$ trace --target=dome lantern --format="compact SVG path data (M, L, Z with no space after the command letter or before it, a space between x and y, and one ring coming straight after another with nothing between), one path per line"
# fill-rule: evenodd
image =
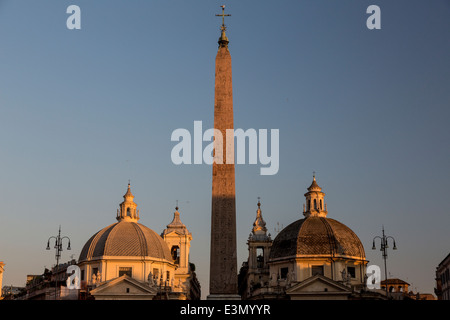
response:
M326 217L327 215L327 207L324 200L325 193L321 192L322 188L317 184L315 173L313 175L313 181L309 188L308 187L308 192L304 194L306 201L306 205L304 205L303 214L307 218L311 216Z
M123 196L124 200L120 205L120 207L117 211L117 216L116 218L119 222L122 221L137 222L139 219L139 210L136 210L137 206L137 205L134 201L134 196L131 192L131 187L129 182L128 184L128 188L126 194Z

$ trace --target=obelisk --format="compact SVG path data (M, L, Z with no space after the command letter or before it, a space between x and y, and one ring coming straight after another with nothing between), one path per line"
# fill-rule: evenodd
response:
M218 142L223 140L221 161L214 160L212 167L212 198L211 221L210 279L208 300L231 300L241 299L238 294L237 271L236 224L235 183L234 150L234 135L226 141L226 129L234 129L233 120L232 70L231 63L231 57L228 47L229 42L225 32L224 16L230 16L224 14L224 6L222 6L222 14L217 16L222 16L221 36L218 42L219 46L215 64L215 93L214 116L214 129L221 131L221 138L215 133L214 137L215 157L218 158ZM226 149L233 152L233 163L227 163Z

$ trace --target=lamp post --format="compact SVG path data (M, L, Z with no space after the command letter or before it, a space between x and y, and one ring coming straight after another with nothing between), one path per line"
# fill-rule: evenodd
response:
M59 229L58 236L51 236L48 240L46 250L50 250L50 241L51 239L55 239L55 244L54 248L56 249L55 256L56 260L55 279L55 301L57 298L57 292L58 274L57 276L59 265L59 260L61 256L61 251L63 251L62 246L63 239L67 239L68 241L68 245L67 250L71 250L70 244L70 240L67 236L61 237L61 226L59 226Z
M382 256L384 260L385 274L385 283L386 297L388 297L388 292L387 273L387 262L386 264L387 256L387 249L389 248L388 243L388 239L391 239L393 242L393 250L397 250L396 243L394 238L390 236L386 236L384 230L384 226L382 226L382 237L378 236L374 237L372 250L376 249L375 245L375 241L376 239L380 239L380 251L382 251Z

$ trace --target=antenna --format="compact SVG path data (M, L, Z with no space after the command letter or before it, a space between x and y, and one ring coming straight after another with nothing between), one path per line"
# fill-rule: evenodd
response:
M187 205L191 203L190 202L189 200L183 201L176 200L176 207L178 208L180 203L183 204L183 203Z
M281 229L280 230L280 226L279 222L277 222L277 226L278 227L274 228L274 232L277 234L283 229L283 225L281 225Z

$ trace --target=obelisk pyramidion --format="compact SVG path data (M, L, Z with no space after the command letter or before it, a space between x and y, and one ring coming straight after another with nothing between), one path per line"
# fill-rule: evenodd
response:
M218 41L219 46L216 58L215 71L215 94L214 117L214 129L220 130L223 139L222 150L222 161L214 161L212 168L212 194L211 229L210 274L209 294L207 298L211 300L219 300L239 299L237 277L236 220L235 187L235 172L234 161L227 163L227 149L232 151L232 155L234 160L234 135L228 141L226 137L226 129L234 129L233 120L232 69L231 64L231 58L228 46L229 41L225 33L226 29L223 18L230 15L224 15L224 6L222 6L222 14L218 15L222 17L221 36ZM215 133L215 157L218 157L218 138Z

